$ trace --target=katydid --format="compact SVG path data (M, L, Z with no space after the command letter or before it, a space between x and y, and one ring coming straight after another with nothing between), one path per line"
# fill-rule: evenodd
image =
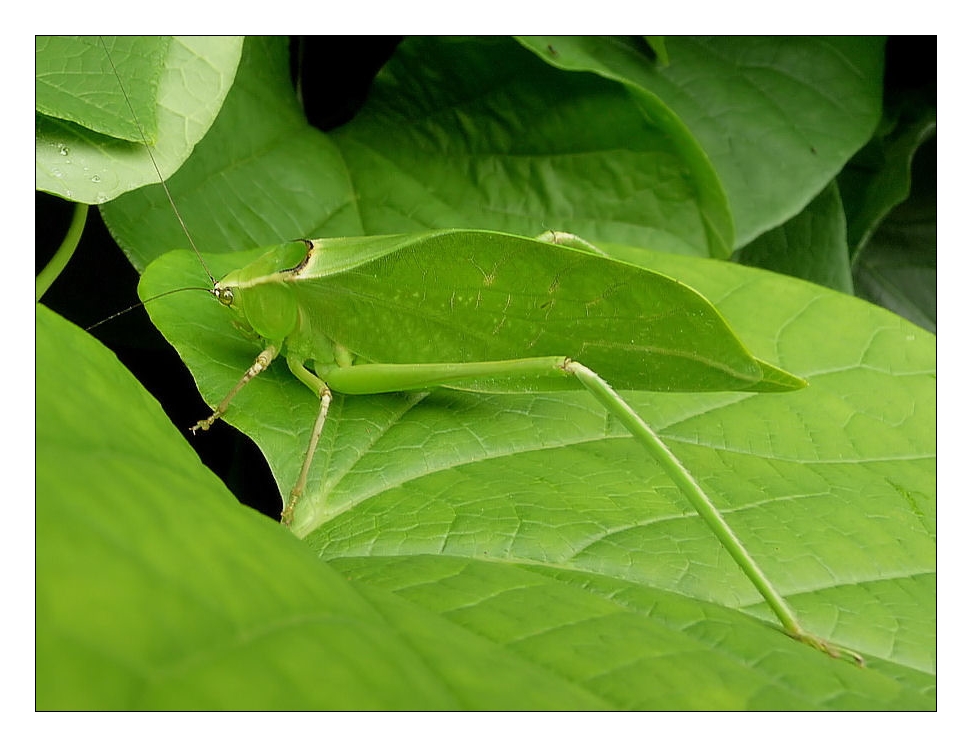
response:
M750 355L709 301L682 283L653 272L570 247L486 231L446 230L414 235L305 240L279 245L215 283L212 293L224 305L238 313L237 323L261 340L262 350L231 392L192 430L205 430L226 412L238 391L281 355L292 373L319 398L318 413L297 479L280 519L289 524L306 485L307 477L334 393L352 396L446 387L485 392L543 392L585 387L656 458L775 612L788 634L833 655L857 656L804 631L782 596L777 592L696 481L647 424L599 374L621 389L713 391L736 390L779 392L804 386L804 381ZM631 328L643 331L632 339Z
M752 357L706 300L677 281L576 249L489 232L445 231L417 235L300 241L273 247L256 261L216 282L214 293L221 303L237 311L242 325L265 342L265 348L234 389L196 429L205 430L225 412L236 392L282 353L294 375L322 401L299 478L282 513L283 523L291 523L333 393L364 395L444 386L492 392L547 391L581 387L599 391L601 381L577 376L584 366L607 373L619 388L669 391L688 390L778 390L803 386L804 382ZM644 331L642 339L629 337L632 326Z
M568 234L549 232L537 240L478 230L441 230L421 234L299 240L268 248L259 258L213 282L212 295L236 314L236 322L259 341L260 352L233 388L192 431L206 430L227 412L239 391L280 357L320 403L298 477L280 514L282 523L290 525L307 483L309 473L334 395L356 396L444 387L493 393L540 392L585 389L659 462L780 619L786 633L833 656L861 657L803 630L792 610L755 562L698 483L636 411L618 394L617 390L781 392L806 386L803 380L751 355L713 306L692 288L666 276L594 253L589 244Z

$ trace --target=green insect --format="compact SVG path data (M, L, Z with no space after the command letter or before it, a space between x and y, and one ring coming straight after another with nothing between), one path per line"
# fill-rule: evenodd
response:
M211 293L233 313L238 326L258 343L260 352L232 389L193 430L206 430L228 411L239 391L280 357L320 404L298 477L284 505L280 521L289 525L298 511L334 395L358 396L446 387L492 393L542 392L582 389L591 393L658 461L769 604L789 635L832 655L858 656L805 631L783 597L778 593L697 482L635 410L615 390L780 392L805 387L805 381L751 355L716 309L696 291L672 278L598 254L590 245L571 235L549 232L536 240L487 231L445 230L420 234L299 240L268 248L260 257L214 281ZM199 261L187 254L164 256L146 270L140 290L145 300L158 290L153 279L169 262Z
M255 261L215 282L214 295L237 314L238 324L263 341L264 349L242 379L197 429L205 430L227 410L234 395L281 354L292 372L322 402L301 472L281 517L289 525L303 488L333 392L360 395L427 389L439 386L494 392L541 392L586 387L594 392L613 392L581 371L600 371L620 389L665 391L780 390L802 387L805 382L751 356L715 309L694 290L665 276L569 247L490 232L444 231L416 235L299 241L273 247ZM642 334L632 339L632 327Z
M740 390L777 392L804 387L805 381L751 355L714 307L697 292L672 278L570 246L484 231L450 230L413 235L306 240L279 245L214 284L213 295L236 314L237 325L258 339L262 349L238 383L193 430L206 430L230 408L238 391L282 356L291 372L319 399L319 409L298 477L280 519L289 525L306 486L308 474L334 393L354 396L446 387L485 392L542 392L585 388L657 459L777 614L788 634L831 654L856 656L804 631L783 597L777 592L697 482L635 410L607 382L625 390L696 391ZM142 282L151 286L161 267L196 260L184 251L162 257L146 271ZM559 234L547 238L579 243ZM632 339L630 329L644 331Z

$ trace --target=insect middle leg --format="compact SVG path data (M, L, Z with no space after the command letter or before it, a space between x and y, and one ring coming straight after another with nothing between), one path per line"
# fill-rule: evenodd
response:
M291 492L289 498L281 516L281 523L289 527L292 523L294 510L305 489L310 466L322 432L333 396L330 389L325 382L306 369L302 361L288 356L287 360L288 366L295 377L315 392L320 400L320 409L312 431L310 441L306 452L298 479Z

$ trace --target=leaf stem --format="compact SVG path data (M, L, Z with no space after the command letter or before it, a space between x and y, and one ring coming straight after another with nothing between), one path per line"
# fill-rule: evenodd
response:
M76 202L71 223L61 244L53 257L37 276L35 283L35 300L39 301L64 269L76 250L85 225L89 205Z

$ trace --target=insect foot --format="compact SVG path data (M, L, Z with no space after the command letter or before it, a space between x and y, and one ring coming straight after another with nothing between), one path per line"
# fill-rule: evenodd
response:
M190 432L194 434L200 430L207 431L220 416L215 412L208 418L198 421L195 425L190 428Z
M799 629L795 631L786 631L791 637L816 649L836 659L848 659L852 661L859 667L864 668L866 664L863 656L852 650L833 644L827 640Z

